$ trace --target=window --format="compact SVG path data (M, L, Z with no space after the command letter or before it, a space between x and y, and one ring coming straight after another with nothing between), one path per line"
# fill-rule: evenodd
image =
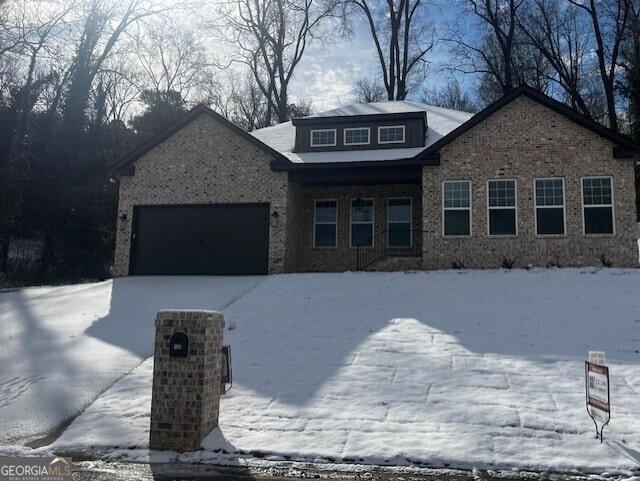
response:
M314 225L314 247L337 247L337 200L315 200Z
M351 201L351 247L373 247L373 216L374 214L373 199L355 199Z
M395 143L404 143L405 139L405 128L402 124L401 126L386 126L378 128L378 144Z
M536 235L565 235L565 229L564 180L560 178L549 178L547 179L537 179L534 181L535 185L535 203Z
M411 230L412 216L412 207L411 198L388 198L387 219L387 226L388 234L387 243L388 247L412 247L412 234Z
M336 146L336 129L324 129L322 130L311 130L311 147L320 146Z
M470 221L471 213L471 200L470 196L471 188L471 181L445 181L443 184L443 234L446 236L467 236L471 235L471 225Z
M516 208L516 180L492 180L488 182L488 213L489 235L495 236L504 235L517 235Z
M585 234L614 234L613 200L612 181L612 177L590 177L582 179L583 208L584 222L584 230Z
M370 128L345 128L344 133L344 145L366 145L370 143Z

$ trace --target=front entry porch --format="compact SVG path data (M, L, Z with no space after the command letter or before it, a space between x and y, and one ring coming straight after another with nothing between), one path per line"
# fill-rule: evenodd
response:
M308 186L297 184L290 184L290 211L288 243L288 257L290 261L286 270L290 272L338 272L352 270L405 270L422 268L422 195L420 183L406 184L344 185L320 185Z

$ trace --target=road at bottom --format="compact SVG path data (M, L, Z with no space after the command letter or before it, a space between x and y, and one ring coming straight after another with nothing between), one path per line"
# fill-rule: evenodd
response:
M311 479L338 481L587 481L589 476L566 475L551 473L501 472L503 473L442 470L425 471L419 474L403 472L394 472L374 467L370 470L354 472L331 471L326 469L318 470L311 465L301 468L297 465L288 466L284 465L267 469L211 466L174 463L170 464L144 464L91 461L74 463L73 481L259 481L307 481Z

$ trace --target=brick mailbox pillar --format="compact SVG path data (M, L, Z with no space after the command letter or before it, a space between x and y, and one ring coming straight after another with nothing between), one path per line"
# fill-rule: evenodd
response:
M219 405L221 392L222 346L224 322L222 314L214 311L196 310L163 310L158 313L155 323L156 329L151 412L150 449L171 450L181 452L200 450L201 441L218 425Z

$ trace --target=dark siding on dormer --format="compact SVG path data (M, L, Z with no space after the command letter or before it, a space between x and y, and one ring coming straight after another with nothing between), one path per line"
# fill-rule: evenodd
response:
M327 118L325 122L309 124L300 122L296 127L296 135L295 152L327 152L361 150L386 149L416 147L423 147L425 138L425 122L423 118L402 119L385 116L379 121L373 121L345 122L343 118L333 121ZM405 143L378 144L378 126L395 126L398 125L405 125ZM344 128L361 128L370 127L370 145L344 145ZM311 147L311 130L336 129L336 146L329 146Z

